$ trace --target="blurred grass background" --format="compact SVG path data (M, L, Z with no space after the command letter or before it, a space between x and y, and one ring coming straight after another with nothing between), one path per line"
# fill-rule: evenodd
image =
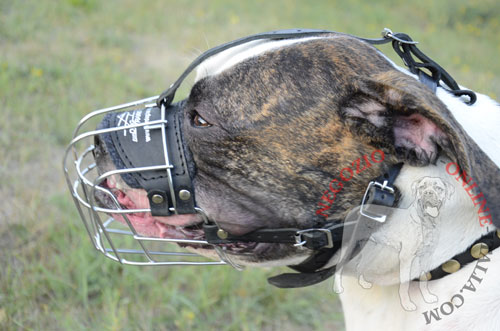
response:
M331 289L331 281L309 288L293 290L280 290L267 285L266 277L279 271L254 269L238 272L227 267L197 268L150 268L124 267L97 254L91 246L64 184L61 167L62 153L78 120L91 110L122 103L157 94L169 85L192 59L206 49L239 37L269 30L297 27L328 29L376 38L384 27L407 33L420 42L420 48L448 70L460 84L496 98L500 97L500 3L496 0L475 1L461 0L404 2L384 0L294 1L289 0L269 1L122 1L72 0L50 1L24 0L0 0L0 330L128 330L341 330L343 323L339 301ZM392 50L388 46L381 49L392 56Z

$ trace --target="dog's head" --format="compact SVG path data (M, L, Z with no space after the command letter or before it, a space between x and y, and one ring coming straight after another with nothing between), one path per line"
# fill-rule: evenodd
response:
M418 210L424 217L428 216L435 218L439 216L440 209L447 199L449 200L455 189L452 185L438 177L425 177L412 183L412 190L415 197L415 200Z
M266 228L307 228L319 226L327 221L316 214L318 200L328 188L328 184L345 167L357 172L354 161L381 149L385 155L384 162L368 162L364 171L343 182L343 190L336 195L329 219L342 219L350 209L359 204L369 180L379 176L391 165L401 161L421 166L433 163L442 152L469 172L470 166L460 128L447 109L428 88L412 77L398 70L375 48L352 37L331 34L327 37L251 42L225 51L201 64L196 81L183 107L182 130L186 151L195 166L193 180L196 202L221 228L235 236ZM296 264L309 255L310 251L283 244L247 244L226 245L226 249L241 264L264 264L271 261L280 264ZM181 238L201 238L203 234L198 225L202 220L195 214L152 218L150 214L130 218L138 232L153 236ZM130 187L116 174L104 184L113 191L124 208L148 208L148 201L145 190ZM95 152L98 166L103 172L114 168L106 146L101 143ZM201 254L213 255L208 248L198 249Z

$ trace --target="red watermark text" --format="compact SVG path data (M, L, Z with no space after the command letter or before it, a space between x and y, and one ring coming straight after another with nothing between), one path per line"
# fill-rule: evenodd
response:
M487 201L482 192L480 192L474 196L472 190L478 187L477 183L470 177L469 177L465 171L460 169L457 163L451 162L446 165L446 172L452 176L456 176L455 178L458 182L462 181L462 185L466 192L470 196L474 206L479 206L477 213L479 217L479 224L483 227L487 224L492 224L492 215L489 213L490 209L486 205Z
M373 163L380 163L384 161L385 155L382 150L374 150L370 156L364 155L351 163L352 166L341 169L339 173L339 179L335 178L331 180L328 187L329 189L324 192L318 204L318 209L316 210L316 214L328 218L328 211L332 206L336 198L337 194L341 192L344 186L344 182L347 182L351 180L357 175L361 174L365 170L371 167Z

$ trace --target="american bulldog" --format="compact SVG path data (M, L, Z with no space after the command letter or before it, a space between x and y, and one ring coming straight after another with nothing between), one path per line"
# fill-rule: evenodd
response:
M500 135L500 106L485 95L478 94L476 103L472 107L440 86L435 93L413 75L397 66L374 47L361 40L349 36L333 33L329 35L281 40L256 40L226 50L200 63L194 84L183 107L181 122L187 157L194 163L193 182L197 204L220 228L233 235L242 235L260 229L293 228L305 229L319 227L327 221L316 214L317 204L333 178L354 161L377 150L384 151L384 162L372 163L364 171L345 182L329 212L328 220L343 220L349 212L360 204L369 182L388 170L393 164L404 163L394 184L397 189L396 207L409 205L414 199L412 184L421 178L446 178L454 194L443 204L442 183L438 183L432 194L420 189L422 216L434 220L431 230L438 240L427 242L431 253L426 255L427 261L401 278L398 267L400 259L411 261L418 252L422 238L411 231L411 218L388 215L386 221L376 230L379 236L413 248L394 258L381 246L370 246L372 261L357 268L369 276L374 285L368 291L357 284L356 275L344 279L344 291L341 296L347 330L387 330L491 330L500 327L500 254L497 249L437 280L430 280L428 286L440 302L415 301L416 311L403 310L398 295L399 283L408 283L409 291L416 291L419 276L441 265L465 250L477 239L496 229L491 223L481 227L477 220L477 207L469 194L464 188L468 179L473 178L484 195L494 220L500 216ZM310 257L312 250L294 245L273 243L225 244L225 250L237 264L256 266L298 265ZM203 233L197 225L202 221L196 213L171 216L134 215L130 219L138 232L149 236L183 238L203 238ZM149 204L144 189L131 187L118 175L113 175L104 185L115 194L122 208L147 208ZM94 153L101 173L115 168L106 145L98 140ZM446 171L446 163L453 161L465 171L465 177L451 177ZM208 246L194 249L204 256L216 257L215 251ZM339 258L334 255L325 267L335 265ZM475 284L474 291L463 290L464 284Z

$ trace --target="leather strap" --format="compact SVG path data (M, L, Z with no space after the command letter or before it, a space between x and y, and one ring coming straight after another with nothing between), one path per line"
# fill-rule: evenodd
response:
M478 239L473 243L465 250L461 253L456 255L447 261L453 260L458 261L460 269L466 265L474 261L478 260L477 254L475 258L472 254L472 248L477 245L483 244L487 245L488 251L489 253L500 246L500 230L496 230L485 235ZM437 280L451 273L444 271L442 265L430 271L431 276L430 280ZM482 253L479 257L482 257Z
M175 208L177 214L195 213L194 192L187 160L184 153L185 145L182 140L181 119L183 104L182 102L163 107L154 107L126 112L108 114L104 119L101 125L118 128L131 125L142 125L135 128L113 131L101 135L114 164L120 169L147 169L140 171L132 171L121 175L124 180L131 188L142 188L147 190L152 216L167 216L171 214L170 207ZM187 191L191 194L184 194L182 200L178 193L183 190ZM164 167L157 168L164 165L171 168L167 171ZM146 125L150 122L158 123L154 125Z
M173 100L177 89L188 75L201 63L208 58L225 50L251 41L258 40L269 39L273 40L324 36L330 34L334 34L348 36L368 43L372 45L379 45L391 42L396 53L401 57L412 73L417 74L422 82L428 86L434 91L438 85L441 78L450 92L458 96L465 95L469 97L469 105L475 104L476 96L473 91L465 90L461 90L453 78L444 69L418 49L415 45L416 43L407 35L403 33L394 33L387 28L383 30L382 38L377 39L363 38L356 36L328 30L302 29L296 29L280 30L256 34L241 38L218 46L206 51L195 59L174 83L165 91L161 94L157 100L157 105L165 104L167 107ZM431 77L418 68L422 67L429 69L433 74ZM415 55L422 63L417 63L411 55Z
M309 259L298 265L288 266L299 273L285 273L269 278L268 281L271 285L281 288L296 288L314 285L327 279L335 273L336 265L325 269L321 269L326 265L341 246L343 237L344 226L355 225L356 221L348 224L336 221L337 227L336 231L332 231L334 242L334 247L330 248L319 248ZM381 185L372 187L377 188L371 193L373 198L368 198L371 204L375 204L392 207L396 201L397 188L393 185L404 163L399 163L392 166L383 174L372 181ZM385 189L380 189L379 186L394 189L391 193Z
M467 104L471 105L476 102L477 98L474 92L469 90L462 90L453 78L447 71L417 48L414 43L409 43L413 40L407 34L401 33L394 34L398 39L406 41L408 42L404 43L394 40L391 42L394 50L402 59L412 73L418 75L420 80L434 92L436 91L437 86L440 86L441 79L446 85L448 91L456 96L468 96L469 100ZM421 70L420 68L428 69L432 75L430 76ZM413 56L414 56L422 62L416 62Z
M297 288L315 285L331 277L336 271L335 266L327 269L315 272L316 273L286 273L275 276L268 278L268 282L272 285L279 288Z
M365 203L369 205L394 206L396 199L397 194L396 193L397 188L394 185L394 183L401 170L403 163L399 163L390 167L387 172L376 178L375 182L383 185L372 186L372 187L368 193L368 196ZM392 193L380 188L385 186L394 190Z
M343 227L343 223L332 223L317 229L313 228L304 230L295 228L261 229L239 236L233 235L219 229L216 224L205 224L203 226L207 242L211 244L224 244L238 242L278 243L285 244L292 244L305 247L314 250L319 250L323 248L331 248L342 241L342 233L336 230Z

